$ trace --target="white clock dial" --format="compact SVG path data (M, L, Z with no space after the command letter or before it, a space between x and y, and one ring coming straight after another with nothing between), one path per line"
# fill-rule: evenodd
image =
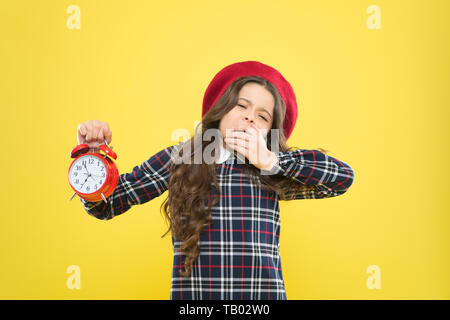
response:
M71 167L69 174L69 179L72 185L77 191L82 193L87 194L93 193L100 189L104 183L106 179L107 175L105 164L101 160L94 156L90 155L86 155L79 158L75 161Z

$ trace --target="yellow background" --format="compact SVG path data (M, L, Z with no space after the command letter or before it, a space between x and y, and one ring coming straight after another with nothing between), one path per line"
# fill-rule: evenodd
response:
M355 180L350 190L340 197L320 200L301 200L281 203L281 258L288 299L450 299L449 215L448 189L449 173L448 125L449 113L449 1L215 1L10 1L0 1L0 65L0 103L2 111L1 139L2 157L0 248L1 256L0 299L169 299L172 267L171 235L160 237L168 229L158 208L168 193L109 221L98 220L86 214L77 196L69 202L72 191L68 183L69 152L77 144L76 131L78 123L95 119L108 122L113 133L112 144L118 155L117 163L120 173L128 172L158 151L172 144L171 134L179 128L193 133L194 121L200 121L203 95L209 82L222 67L238 61L257 60L277 68L294 87L299 106L299 119L288 144L307 149L322 148L354 168ZM81 8L81 29L68 29L66 8L73 3ZM81 271L81 289L68 289L66 285L69 265L78 265ZM369 265L377 265L381 272L381 289L369 289L366 284ZM369 29L366 24L371 14L365 11L373 3L381 9L381 29Z

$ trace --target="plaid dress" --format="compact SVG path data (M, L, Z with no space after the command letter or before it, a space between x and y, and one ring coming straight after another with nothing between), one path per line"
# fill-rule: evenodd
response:
M352 168L347 164L317 150L298 149L294 151L277 152L278 162L268 174L284 175L288 179L293 179L300 184L315 185L314 190L304 191L292 190L287 197L282 199L274 192L266 191L255 185L243 171L243 164L236 155L221 148L220 158L216 161L216 175L221 194L218 202L211 210L213 220L212 224L204 228L200 236L200 255L192 266L191 275L185 279L178 272L184 267L185 256L180 251L181 242L172 240L174 254L170 296L171 300L195 300L199 299L236 300L287 300L279 251L280 229L279 200L302 199L318 199L338 196L346 192L353 182L354 174ZM80 198L87 213L98 219L107 220L126 212L131 206L143 204L167 191L170 176L168 169L172 158L171 151L182 143L165 148L158 152L128 173L121 174L116 188L107 201L90 202ZM216 193L214 186L211 193Z

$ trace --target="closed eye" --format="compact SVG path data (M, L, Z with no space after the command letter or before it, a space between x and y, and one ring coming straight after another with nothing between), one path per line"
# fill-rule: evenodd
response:
M264 121L268 122L268 121L264 116L260 115L260 116ZM245 109L247 107L245 106L240 104L236 104L239 106Z

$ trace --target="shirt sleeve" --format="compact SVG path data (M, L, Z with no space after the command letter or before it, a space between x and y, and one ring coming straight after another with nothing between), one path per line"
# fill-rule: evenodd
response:
M278 160L268 174L275 174L284 176L293 179L296 183L291 184L294 185L281 200L306 199L316 199L333 197L341 195L347 191L353 183L354 177L353 169L346 163L317 150L312 150L299 149L291 151L276 152ZM311 186L310 188L305 188L304 185Z
M112 194L106 198L108 202L100 201L94 202L88 201L80 197L81 202L86 212L97 219L108 220L129 210L131 206L143 204L164 193L168 188L170 175L169 168L172 158L172 151L180 145L173 145L158 152L142 163L134 167L132 172L119 175L118 183Z

